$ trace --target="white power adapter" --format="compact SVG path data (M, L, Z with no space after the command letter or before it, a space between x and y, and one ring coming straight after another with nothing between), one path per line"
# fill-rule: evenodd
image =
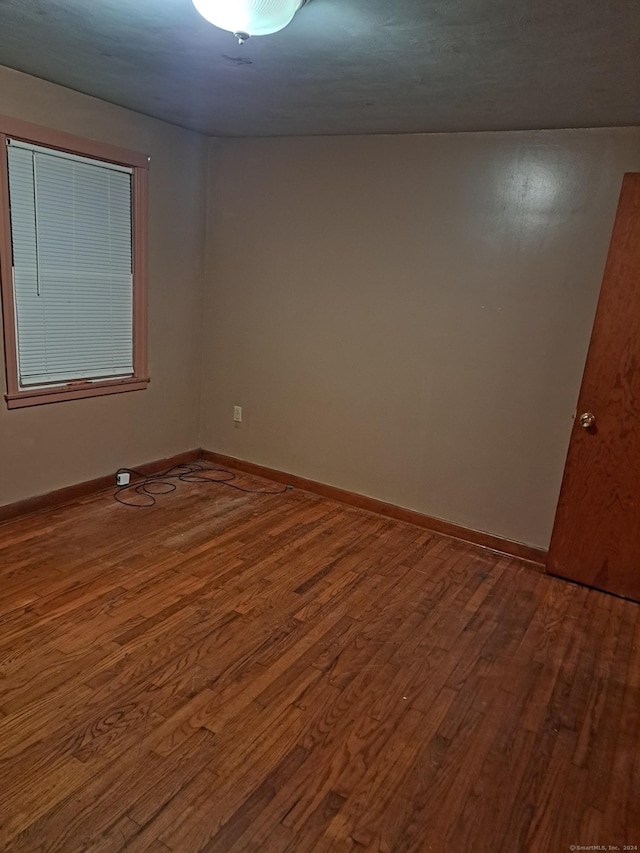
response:
M116 484L119 486L125 486L130 484L130 472L118 472L116 475Z

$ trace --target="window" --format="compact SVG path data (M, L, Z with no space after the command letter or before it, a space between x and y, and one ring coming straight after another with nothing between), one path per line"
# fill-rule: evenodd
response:
M148 158L142 155L0 117L0 266L8 408L143 389L148 383L146 360L146 187Z

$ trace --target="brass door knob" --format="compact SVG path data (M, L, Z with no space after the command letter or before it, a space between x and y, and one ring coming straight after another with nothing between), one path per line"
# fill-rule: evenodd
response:
M579 418L579 423L583 428L587 429L595 425L596 419L594 414L590 412L586 412L581 414Z

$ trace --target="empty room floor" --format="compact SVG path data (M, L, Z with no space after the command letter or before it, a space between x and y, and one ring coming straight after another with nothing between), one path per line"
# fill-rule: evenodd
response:
M120 506L108 492L0 526L0 793L0 848L4 851L194 851L541 851L568 851L571 845L640 845L640 605L549 577L526 563L295 490L273 495L245 494L220 485L182 483L149 510ZM246 477L246 486L278 489L276 485Z

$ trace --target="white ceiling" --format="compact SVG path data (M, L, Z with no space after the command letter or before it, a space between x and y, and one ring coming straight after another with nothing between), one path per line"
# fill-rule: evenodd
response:
M231 136L426 132L600 126L640 124L640 2L636 0L309 0L286 30L239 46L233 37L206 23L186 0L0 0L0 63L156 117L210 134Z

